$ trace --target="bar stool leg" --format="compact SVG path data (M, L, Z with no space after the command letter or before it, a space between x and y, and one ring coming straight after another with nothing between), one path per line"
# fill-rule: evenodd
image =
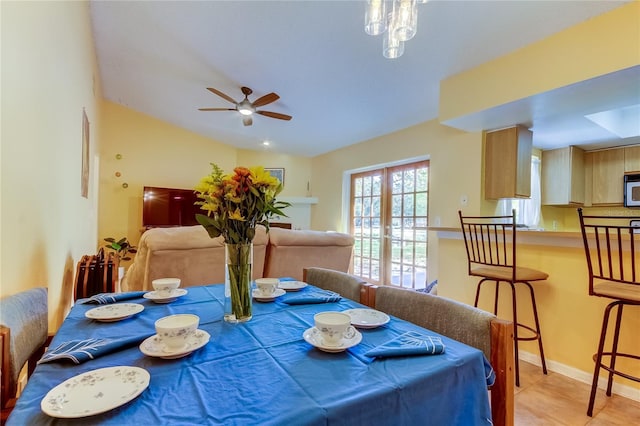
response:
M597 353L595 357L595 363L594 372L587 414L590 417L592 417L599 375L599 371L600 369L606 336L606 333L608 325L609 315L612 308L617 303L615 302L608 305L605 309L602 326L600 339Z
M495 284L496 282L495 289L494 306L494 310L493 314L497 316L498 308L499 290L500 286L500 281L497 281L496 279Z
M475 299L474 303L474 307L478 307L478 305L479 297L482 285L487 279L485 278L481 280L480 280L477 285Z
M538 316L537 310L537 306L535 298L534 290L529 282L523 282L528 286L530 293L533 310L536 329L537 337L541 359L543 374L547 375L547 370L542 341L541 332Z
M519 367L518 332L517 308L517 304L516 291L515 286L513 282L509 282L511 288L512 298L512 307L514 327L514 345L515 367L515 384L518 388L520 386L519 375Z
M610 367L606 395L611 396L612 385L615 367L617 352L618 341L619 337L620 327L622 315L624 304L619 304L618 307L616 320L614 337L612 346Z

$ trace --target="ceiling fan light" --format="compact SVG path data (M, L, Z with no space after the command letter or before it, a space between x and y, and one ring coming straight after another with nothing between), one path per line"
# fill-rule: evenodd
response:
M383 0L368 0L365 13L365 32L370 35L378 35L384 33L387 27L386 16L386 2Z
M255 112L255 108L253 106L249 101L245 99L237 105L237 110L243 115L248 116L254 113Z

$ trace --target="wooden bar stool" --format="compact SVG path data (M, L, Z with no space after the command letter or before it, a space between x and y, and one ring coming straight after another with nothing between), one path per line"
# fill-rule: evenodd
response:
M609 298L614 300L605 309L597 353L593 357L595 365L587 415L592 417L600 369L609 371L606 395L611 396L613 376L617 375L633 381L640 382L640 376L634 376L615 369L616 359L620 357L640 360L640 355L618 352L618 344L624 306L640 306L640 228L632 226L635 221L640 227L640 216L592 216L584 215L581 207L578 211L589 273L589 295ZM616 319L611 349L608 353L604 351L610 311L617 306ZM603 361L603 357L609 357L608 365Z
M516 217L514 209L511 216L463 216L461 211L458 212L463 233L468 261L468 271L469 275L483 278L477 284L474 306L477 307L481 288L484 283L488 281L496 283L495 287L494 306L493 313L497 316L500 283L508 283L511 290L512 300L512 312L514 325L515 383L519 387L519 361L518 342L522 340L537 340L541 359L543 373L547 374L546 365L534 292L530 282L535 281L542 281L548 279L548 274L534 269L517 266L516 261ZM519 322L517 317L516 288L517 283L525 285L529 291L535 324L535 328ZM530 335L524 337L518 333L519 328L527 330Z

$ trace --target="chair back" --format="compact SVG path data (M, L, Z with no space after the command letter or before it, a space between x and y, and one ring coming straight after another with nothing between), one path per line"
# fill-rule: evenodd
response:
M468 259L468 269L469 275L485 276L487 268L494 272L498 272L514 281L516 280L516 214L514 209L511 216L463 216L461 211L458 211Z
M443 297L391 286L378 286L375 292L375 309L379 310L413 323L476 348L482 350L487 359L491 359L491 322L496 319L495 315L462 303Z
M619 285L630 285L627 291L640 292L640 216L610 216L584 215L581 207L578 211L589 275L589 294L624 299L625 288ZM608 282L616 287L596 285ZM616 289L615 294L610 293L610 289Z
M3 409L9 400L15 397L19 374L25 364L36 354L41 355L48 337L48 297L46 288L34 288L0 299L0 332L2 344L1 379L1 400ZM29 375L33 370L34 366L30 361L29 366Z
M365 296L366 290L364 287L369 284L361 278L347 273L324 268L312 267L303 269L303 281L320 288L338 293L342 296L361 303L365 302Z

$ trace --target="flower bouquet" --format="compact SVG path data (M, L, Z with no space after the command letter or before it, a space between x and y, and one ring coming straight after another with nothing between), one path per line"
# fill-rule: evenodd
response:
M225 244L226 261L225 276L225 299L230 299L229 307L225 306L225 320L232 322L241 322L251 320L251 291L252 243L257 225L263 225L269 231L269 220L273 215L286 216L281 210L291 204L276 200L276 196L282 191L282 184L277 178L273 177L262 167L235 167L233 174L225 174L220 167L212 163L212 173L201 179L195 190L199 199L196 203L207 214L197 214L196 219L206 230L211 238L223 236Z

